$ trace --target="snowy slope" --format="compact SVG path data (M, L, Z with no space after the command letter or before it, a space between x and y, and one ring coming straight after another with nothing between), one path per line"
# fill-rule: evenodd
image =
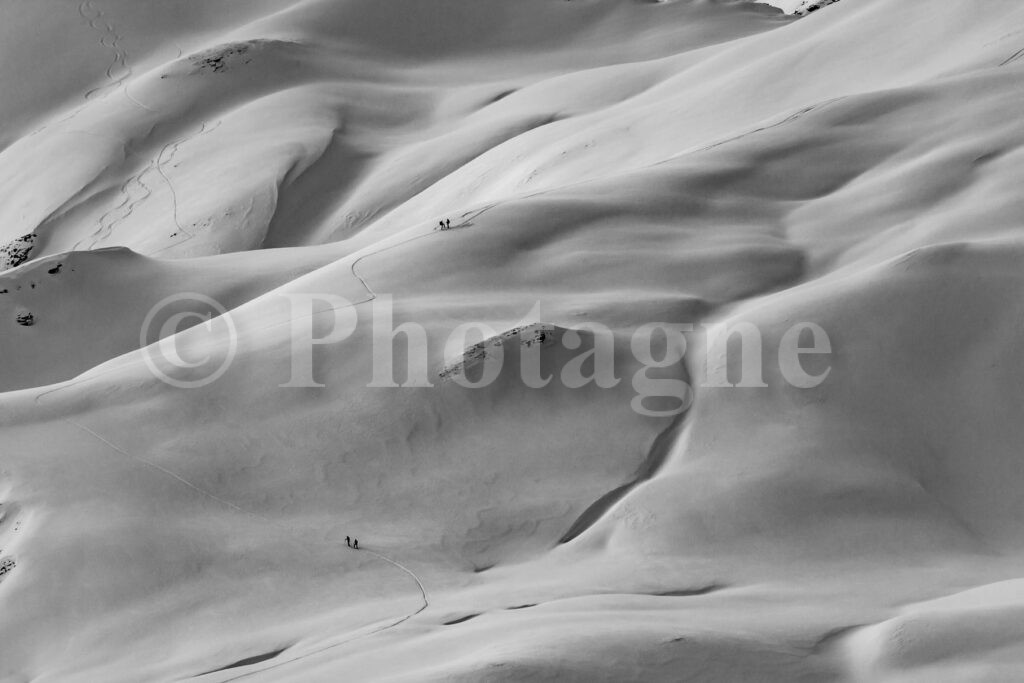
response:
M848 0L801 18L746 0L288 0L215 0L188 6L136 0L41 3L0 0L0 184L0 240L7 245L0 296L0 681L260 680L907 681L1013 680L1020 668L1021 493L1021 229L1023 6L1012 2ZM764 387L708 388L702 335L691 334L686 362L660 371L659 379L691 382L694 405L677 418L635 412L633 332L650 321L755 323L764 337ZM231 313L172 335L186 355L229 362L218 381L183 390L156 378L138 333L155 303L182 292L211 297ZM615 334L616 386L525 388L516 373L529 345L505 331L551 326L537 350L541 370L557 373L598 339L568 329L597 322ZM424 326L432 388L367 388L373 377L372 313L392 296L394 321ZM793 321L813 321L828 332L833 350L828 380L812 390L787 386L772 360ZM325 335L335 319L359 323L343 343L316 346L311 366L321 387L287 388L298 321ZM467 391L451 379L500 344L506 367L489 388ZM488 347L445 349L452 328L483 320L500 335ZM291 301L308 293L343 297L353 305L298 311ZM204 368L163 367L177 381L201 379ZM185 299L160 317L211 312ZM737 354L724 361L731 378L743 369Z

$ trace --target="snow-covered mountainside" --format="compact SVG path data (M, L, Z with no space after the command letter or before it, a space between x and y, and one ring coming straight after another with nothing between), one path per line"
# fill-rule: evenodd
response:
M1024 227L1024 6L1016 0L856 0L770 5L742 0L57 0L0 2L0 681L779 681L1016 681L1024 670L1023 350ZM716 347L721 324L739 331Z

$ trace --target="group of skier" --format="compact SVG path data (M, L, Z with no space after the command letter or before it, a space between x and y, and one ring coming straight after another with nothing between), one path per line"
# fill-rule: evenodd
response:
M359 547L358 543L358 539L353 539L349 536L346 536L346 545L353 549L358 549Z

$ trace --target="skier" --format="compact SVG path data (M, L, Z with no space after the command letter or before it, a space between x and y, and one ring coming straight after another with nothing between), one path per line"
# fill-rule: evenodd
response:
M358 539L354 539L353 542L352 548L354 549L358 549Z
M451 225L450 224L450 219L445 219L446 227L446 229L450 229Z
M441 221L439 221L439 226L441 230L445 230L445 224L443 220Z
M351 547L351 540L350 536L346 536L346 545L349 547Z

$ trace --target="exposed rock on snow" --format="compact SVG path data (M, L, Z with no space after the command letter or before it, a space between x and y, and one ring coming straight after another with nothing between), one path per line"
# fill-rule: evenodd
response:
M4 558L0 558L0 581L16 567L16 561L12 558L6 557Z
M35 242L38 236L37 234L31 233L15 239L0 247L0 272L14 268L29 260L31 253L35 246Z
M801 4L794 10L794 14L801 15L801 16L809 14L839 1L840 0L802 0Z
M440 380L451 380L457 377L464 377L468 371L479 366L495 356L496 349L505 347L516 342L522 347L529 348L536 346L551 346L564 330L559 331L553 326L540 323L516 327L466 348L459 358L447 364L438 374Z

